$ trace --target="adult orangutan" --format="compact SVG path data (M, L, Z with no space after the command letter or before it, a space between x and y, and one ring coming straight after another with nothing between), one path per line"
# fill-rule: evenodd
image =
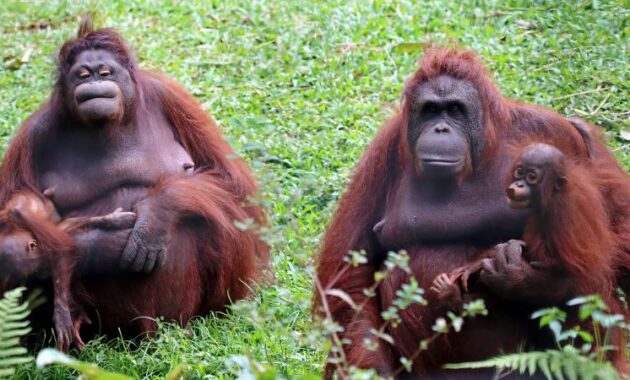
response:
M118 33L111 29L92 30L90 21L82 23L77 37L66 42L59 51L57 80L50 99L26 120L9 146L0 169L0 201L3 205L19 190L39 194L51 188L51 199L61 218L105 215L118 208L136 213L135 225L119 225L119 229L82 228L72 235L75 245L75 277L81 279L84 289L74 295L93 321L97 314L102 332L115 332L119 328L126 334L152 332L156 316L186 324L191 317L222 309L227 303L246 297L251 284L268 264L268 248L254 231L237 228L234 222L250 220L259 223L267 223L263 211L249 200L256 191L256 184L246 164L237 158L212 119L205 113L196 100L176 83L160 74L139 69L132 53Z
M368 297L364 290L374 285L374 278L388 251L408 250L410 270L422 288L429 289L438 275L478 261L496 245L498 250L515 249L513 240L522 238L527 216L527 211L510 208L506 202L504 176L510 171L513 158L508 147L536 138L555 147L567 157L589 166L595 186L603 194L609 214L607 227L619 243L603 254L614 259L613 273L607 274L610 287L616 286L630 265L630 181L591 128L580 121L571 122L555 112L504 98L493 84L480 60L472 52L432 47L421 59L418 70L405 85L401 110L382 129L364 153L323 240L317 274L319 286L316 302L321 306L323 301L330 316L344 328L339 338L345 342L343 357L332 357L362 368L375 368L382 374L396 373L401 357L412 358L421 340L430 336L435 318L446 315L448 304L441 304L437 292L426 292L429 307L414 305L401 312L402 324L385 330L394 338L394 345L378 339L369 331L384 325L380 313L391 305L401 285L408 282L410 274L397 269L379 285L375 297ZM522 343L527 347L545 346L547 339L529 319L530 312L552 304L559 304L583 291L582 279L568 266L563 274L581 283L564 292L551 295L545 282L530 286L530 275L539 274L544 268L533 268L520 252L509 266L497 266L470 294L470 298L484 298L490 314L466 324L462 333L442 337L414 360L413 374L437 374L444 363L484 359L503 352L514 352ZM367 251L368 263L354 267L343 261L349 251ZM357 312L337 290L343 291L361 308ZM379 342L376 351L362 343L366 338ZM330 363L325 371L329 378L336 368ZM592 268L605 274L606 268Z

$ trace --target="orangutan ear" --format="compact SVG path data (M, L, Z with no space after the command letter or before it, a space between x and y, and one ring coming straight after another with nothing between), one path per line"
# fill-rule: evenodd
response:
M27 249L30 252L36 252L38 245L36 240L30 240L28 244Z

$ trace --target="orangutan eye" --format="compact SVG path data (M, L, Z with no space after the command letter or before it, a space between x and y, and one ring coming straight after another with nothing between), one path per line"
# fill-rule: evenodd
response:
M435 103L429 102L422 107L421 113L425 115L431 115L436 113L437 111L437 107Z
M111 73L111 71L107 68L104 67L100 68L98 72L100 76L101 76L105 77L110 75Z
M90 72L88 70L84 69L81 69L77 75L80 79L84 79L89 77L90 76Z
M514 174L513 174L515 179L522 179L524 176L524 171L523 167L520 166L515 169Z
M34 251L37 247L37 242L35 241L30 241L28 244L28 250L30 251Z
M460 114L460 106L456 103L451 103L448 105L447 112L450 116L456 116Z
M528 174L527 172L526 180L528 184L532 185L537 183L538 177L537 173L535 172L529 172Z

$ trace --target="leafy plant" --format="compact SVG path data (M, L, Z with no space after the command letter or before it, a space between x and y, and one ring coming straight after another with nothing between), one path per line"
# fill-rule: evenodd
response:
M132 380L135 378L118 373L106 371L100 368L96 364L82 362L54 349L49 348L41 350L38 355L36 361L37 368L42 368L48 365L55 364L59 364L75 370L80 373L82 379L99 380ZM174 380L182 378L185 374L187 366L179 365L175 369L165 376L165 380Z
M283 376L274 368L268 365L264 365L255 361L251 356L239 355L235 355L227 360L226 363L229 371L240 380L286 380L288 377ZM298 380L316 380L320 378L312 374L306 374L306 375L294 377L291 379Z
M272 222L273 234L272 251L276 282L263 287L227 315L214 314L195 319L187 329L165 323L157 338L140 341L93 339L77 358L137 378L163 378L178 362L190 363L191 378L227 377L226 358L247 353L256 361L276 368L285 379L321 371L328 348L318 326L309 319L314 273L314 253L351 171L365 147L391 112L389 105L398 102L406 77L413 72L422 49L427 43L464 45L478 52L489 65L504 95L547 106L565 114L579 116L605 127L609 144L626 169L630 167L630 142L623 130L630 130L628 103L629 63L627 0L586 1L470 0L459 1L427 0L423 2L379 0L316 1L284 0L170 1L116 0L110 2L53 0L36 2L0 1L0 121L0 150L4 150L18 126L47 98L54 80L54 58L63 41L76 34L77 16L97 9L99 25L116 27L136 50L141 66L163 71L189 89L222 126L226 136L256 171ZM39 370L33 365L20 366L15 379L69 379L75 371L59 365Z
M457 369L474 369L495 367L500 370L518 371L519 373L532 375L537 372L542 372L547 379L562 379L566 378L570 380L611 379L618 379L619 375L609 362L598 362L590 359L571 346L567 346L560 350L552 350L516 353L502 356L483 361L447 365L446 368Z
M18 365L30 362L32 358L28 356L25 348L20 346L20 339L31 331L27 318L30 312L28 302L21 302L21 297L26 288L18 288L4 293L3 300L0 300L0 378L12 376L15 372L15 369Z
M606 353L616 348L609 344L610 336L614 329L630 330L622 315L609 313L606 305L598 295L574 298L568 302L568 306L580 306L577 315L581 324L565 329L567 313L559 308L553 307L542 309L532 314L532 319L538 319L540 328L548 327L551 331L558 347L554 350L524 352L499 356L488 360L446 365L445 368L460 369L496 368L500 371L517 371L521 374L527 373L531 375L537 372L541 373L548 379L618 379L620 376L606 357ZM589 330L584 329L583 325L589 325L593 328Z
M328 308L325 296L332 296L337 297L349 304L358 316L368 300L361 304L356 304L349 295L339 289L333 288L322 288L321 284L316 284L322 297L322 308L325 316L322 321L323 331L329 338L331 354L327 361L336 366L339 379L361 378L370 379L379 378L373 370L363 370L355 368L348 363L344 353L343 344L362 344L367 348L374 351L378 349L378 341L382 340L395 346L394 338L386 332L390 326L396 327L402 321L400 312L415 304L427 306L423 290L409 268L409 257L406 251L397 252L389 252L381 270L374 274L374 283L368 288L363 291L368 299L376 296L378 287L396 270L401 270L409 274L409 280L396 291L396 297L393 301L391 306L381 313L383 322L379 328L370 329L370 337L365 338L364 342L348 342L341 339L338 333L343 332L343 327L334 321ZM465 319L488 314L483 299L478 299L463 305L463 311L459 314L448 312L446 318L437 318L432 328L433 334L419 342L417 348L409 358L405 357L400 357L400 365L392 374L393 378L405 371L411 372L414 361L428 348L430 344L442 335L461 331ZM338 277L342 276L348 268L367 264L366 251L351 251L345 259L346 267L339 272Z

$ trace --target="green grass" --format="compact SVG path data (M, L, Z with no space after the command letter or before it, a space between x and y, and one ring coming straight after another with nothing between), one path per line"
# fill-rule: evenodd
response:
M197 378L229 378L224 361L235 354L247 354L289 376L320 372L325 358L324 342L309 317L315 254L323 231L355 162L399 99L405 78L413 72L422 46L433 42L467 46L483 56L505 95L552 108L567 115L578 115L605 127L614 151L625 166L630 166L630 145L619 132L630 129L628 103L630 80L630 13L628 0L560 2L546 1L362 1L222 1L167 2L94 1L78 5L73 2L40 2L36 5L0 1L0 80L0 144L2 151L19 124L47 98L53 81L55 53L64 40L76 33L77 16L91 10L98 13L97 26L114 26L129 40L143 66L163 71L187 87L217 119L234 147L250 161L261 182L274 227L272 247L277 282L258 291L251 301L243 303L227 317L212 316L195 321L189 330L166 326L155 340L147 340L136 346L127 342L91 342L79 359L94 362L107 369L147 378L163 375L179 363L187 363ZM27 366L18 372L22 378L73 378L72 373L57 367L41 372Z

